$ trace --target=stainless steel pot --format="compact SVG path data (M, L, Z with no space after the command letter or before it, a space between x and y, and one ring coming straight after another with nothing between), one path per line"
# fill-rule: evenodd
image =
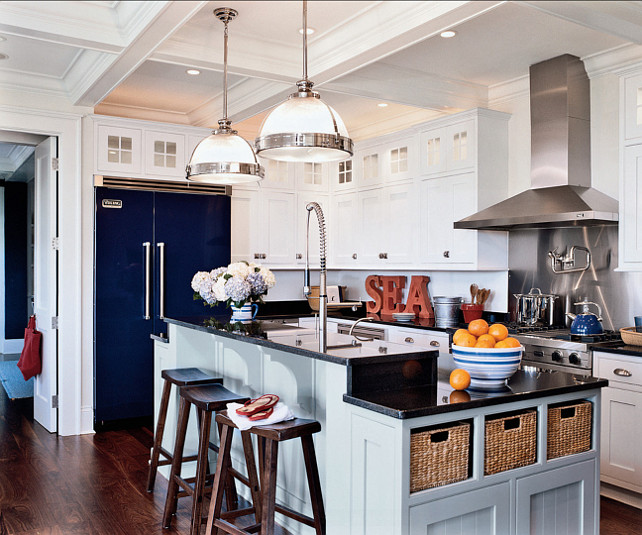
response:
M519 325L534 326L532 325L550 326L554 326L556 318L555 309L555 302L559 296L554 294L543 294L539 288L532 288L528 294L513 294L517 299L517 316L516 320Z

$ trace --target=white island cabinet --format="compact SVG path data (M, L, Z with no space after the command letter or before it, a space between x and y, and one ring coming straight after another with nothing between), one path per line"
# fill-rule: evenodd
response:
M428 351L411 347L421 340L407 341L407 332L400 344L375 340L359 346L320 353L313 329L274 327L272 333L265 322L257 322L266 336L237 334L178 319L168 319L168 340L155 342L156 403L161 396L161 369L196 366L223 378L226 388L249 397L275 392L299 417L317 419L323 428L314 437L327 520L327 535L410 535L431 533L472 534L536 533L599 534L599 469L600 389L606 381L590 378L580 383L571 375L557 372L543 376L517 371L503 392L453 395L446 376L437 377L437 345ZM425 431L460 426L464 423L469 452L446 466L459 468L456 482L434 486L417 486L417 475L429 477L443 465L425 469L416 452L416 436ZM530 429L530 463L514 469L486 470L486 462L500 450L485 451L487 423L499 418L509 421L526 412L537 417ZM592 418L587 435L590 445L579 452L549 459L547 435L552 407L590 402ZM293 441L280 445L277 501L309 514L311 510L299 444ZM277 515L277 522L294 534L312 534L312 529ZM163 446L172 448L175 410L171 405ZM233 464L244 473L241 441L236 437L232 449ZM196 428L193 421L186 446L196 446ZM335 344L347 336L330 332L329 344ZM240 485L239 492L248 498L247 489Z

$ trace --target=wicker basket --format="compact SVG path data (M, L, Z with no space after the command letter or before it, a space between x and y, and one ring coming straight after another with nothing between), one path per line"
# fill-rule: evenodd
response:
M575 403L548 407L547 460L587 451L591 448L592 403L588 401L581 401Z
M620 328L620 334L622 339L625 344L640 346L642 346L642 332L637 332L635 327L630 327L626 328Z
M415 492L468 479L469 467L470 423L459 422L448 426L412 433L410 444L410 493Z
M537 441L537 414L536 410L529 410L524 412L486 420L485 425L485 457L484 474L489 475L536 463Z

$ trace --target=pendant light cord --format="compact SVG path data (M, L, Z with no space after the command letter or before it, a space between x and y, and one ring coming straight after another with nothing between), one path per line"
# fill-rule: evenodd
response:
M223 120L227 121L228 117L227 87L228 83L228 22L227 18L224 22L224 85L223 108Z
M303 0L303 80L308 81L307 55L307 0Z

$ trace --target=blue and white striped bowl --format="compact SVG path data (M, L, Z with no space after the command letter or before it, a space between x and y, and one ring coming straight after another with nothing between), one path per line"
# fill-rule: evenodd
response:
M467 370L471 377L471 389L490 390L504 388L507 380L519 367L524 349L522 346L515 348L477 348L452 345L453 359L457 367Z

